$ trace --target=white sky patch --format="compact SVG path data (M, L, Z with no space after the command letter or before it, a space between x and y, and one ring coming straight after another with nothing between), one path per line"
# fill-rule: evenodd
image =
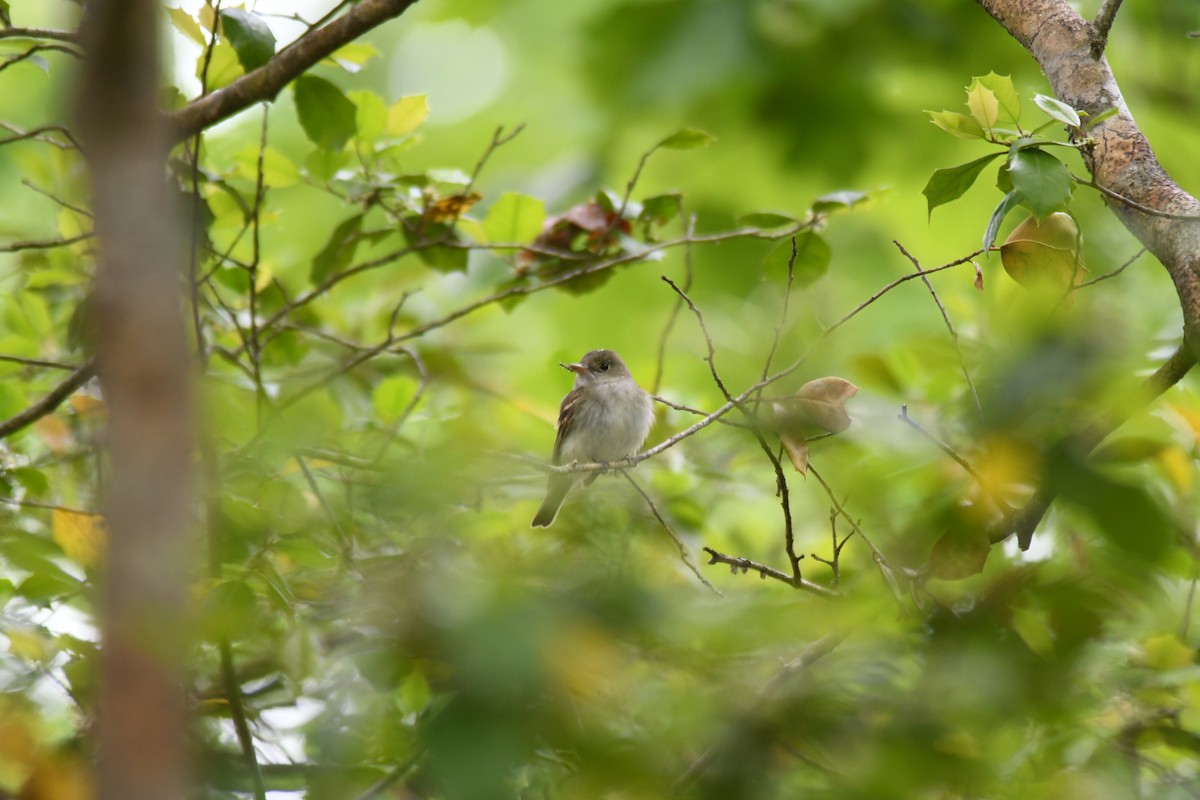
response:
M506 84L508 70L505 46L492 32L482 28L474 29L460 19L448 22L416 25L403 38L391 59L389 87L393 97L421 94L430 95L430 124L443 125L462 120L483 109L497 99Z

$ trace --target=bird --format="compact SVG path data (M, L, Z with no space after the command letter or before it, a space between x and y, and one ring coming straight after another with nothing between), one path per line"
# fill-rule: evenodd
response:
M616 461L637 454L646 438L654 421L653 403L649 395L635 382L623 360L611 349L588 351L578 363L559 365L575 374L574 386L561 403L551 464L558 466L566 464ZM553 473L549 476L546 496L531 523L531 527L548 527L555 521L558 511L570 489L581 480L577 474ZM599 476L597 471L582 477L583 486L589 485Z

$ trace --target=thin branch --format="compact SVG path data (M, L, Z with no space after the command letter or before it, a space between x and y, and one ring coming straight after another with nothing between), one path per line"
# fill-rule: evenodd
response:
M1096 60L1101 57L1106 47L1108 36L1122 2L1122 0L1104 0L1095 20L1091 24L1091 54Z
M6 123L0 123L0 126L13 133L10 137L0 139L0 146L21 141L33 139L63 149L73 149L83 152L80 144L68 128L60 125L51 125L41 126L25 131L19 129ZM43 137L42 134L53 132L62 134L70 144L63 144L52 139Z
M316 497L338 538L341 549L343 564L348 567L353 566L353 547L350 539L331 506L318 484L304 457L300 454L296 454L295 458L308 485Z
M78 368L52 389L45 396L17 414L0 423L0 438L7 437L55 411L68 397L91 379L95 373L95 360L90 360Z
M61 207L91 219L95 217L90 210L73 204L61 198L49 191L40 187L27 179L22 179L21 183L31 190L49 199L53 202Z
M682 298L677 297L660 336L658 346L655 377L652 385L651 394L656 395L661 389L662 382L665 372L665 356L668 339L673 329L683 305ZM694 277L692 251L690 240L684 247L685 277L683 286L685 291L690 291ZM694 234L696 222L696 214L691 214L684 232L685 238L690 239Z
M767 377L780 340L781 334L787 320L791 293L794 280L794 267L798 254L796 237L791 237L791 252L787 264L787 275L781 313L774 330L772 342L761 373L760 380Z
M908 413L907 404L902 404L901 411L897 418L921 434L962 467L976 482L1003 514L1011 514L1015 509L987 484L983 478L971 465L968 461L947 444L939 439L914 420Z
M32 28L8 27L10 28L0 28L0 39L14 38L35 39L43 39L74 44L78 44L78 36L76 32L72 31Z
M22 357L4 354L0 354L0 361L19 364L24 366L37 367L69 371L74 371L80 368L78 365L70 365L62 363Z
M721 563L728 565L734 573L755 571L763 578L771 578L784 583L793 588L803 590L825 598L833 598L838 596L838 592L802 577L798 580L787 574L777 569L746 558L728 555L720 552L710 547L704 546L703 550L710 556L709 565Z
M895 582L895 576L897 571L861 528L860 524L847 513L842 503L838 500L830 486L816 468L810 462L808 470L820 483L837 513L850 524L854 532L866 543L885 578L897 596L898 601L903 598ZM909 578L916 577L914 572L906 569L902 573Z
M87 232L75 236L48 240L36 240L16 242L5 245L0 245L0 253L8 253L32 250L44 250L67 246L93 238L94 233Z
M965 358L961 348L959 336L950 319L948 313L933 287L927 275L922 269L918 260L908 252L904 246L896 239L892 242L913 265L932 297L940 312L954 345L961 370L971 392L978 416L982 419L983 411L977 390L967 367Z
M1091 179L1085 179L1072 174L1071 178L1078 184L1092 188L1120 203L1145 214L1166 219L1179 220L1200 220L1200 215L1194 214L1179 214L1160 210L1147 206L1113 191Z
M1096 284L1115 277L1119 275L1135 262L1139 257L1147 252L1147 248L1143 247L1141 249L1114 271L1105 274L1091 280L1080 283L1072 286L1069 291L1073 292L1088 286Z
M358 800L373 800L379 796L396 782L406 777L415 769L424 753L424 748L419 746L409 757L391 769L382 777L355 799Z
M800 562L804 556L796 553L793 521L790 505L790 490L780 458L767 442L757 426L758 419L750 409L746 408L742 400L733 397L720 377L715 364L715 353L714 346L702 313L687 294L666 276L661 276L662 280L668 284L684 301L696 317L707 346L706 360L710 368L710 373L715 383L728 402L739 409L752 425L751 431L760 447L771 463L775 473L777 490L779 496L785 523L785 548L790 564L794 581L799 582L801 578Z
M37 53L46 51L61 52L71 55L78 59L82 59L84 55L75 49L57 44L39 44L31 47L25 51L9 58L0 63L0 72L12 66L34 57Z
M225 695L230 707L231 716L243 758L250 772L253 783L255 800L266 800L266 792L261 768L257 759L253 738L248 725L241 689L234 669L231 646L228 639L222 638L219 644L222 678Z
M695 576L702 584L718 596L723 597L725 595L709 582L691 560L686 547L664 518L648 493L624 470L618 470L619 474L630 483L646 502L658 523L677 548L680 560Z
M264 65L240 77L221 89L193 101L172 115L175 141L180 141L259 102L272 99L293 80L341 47L407 10L417 0L361 0L328 24L305 33L274 56Z
M708 416L708 412L677 403L656 394L652 394L651 397L655 401L675 410L683 411L694 415L703 417ZM721 424L742 429L751 429L755 426L745 423L722 418L717 421Z

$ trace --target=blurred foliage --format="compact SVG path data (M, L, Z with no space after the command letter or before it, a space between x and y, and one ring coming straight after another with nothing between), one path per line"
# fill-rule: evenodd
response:
M195 245L187 287L204 437L207 504L197 510L193 684L199 797L251 793L254 772L233 731L231 690L241 693L266 789L308 797L576 798L692 797L1194 797L1200 789L1200 683L1193 609L1200 401L1194 376L1138 411L1135 387L1178 343L1182 318L1169 279L1143 255L1110 281L1078 285L1121 268L1140 248L1088 190L1062 183L1062 170L1085 174L1077 155L1051 144L1071 121L1023 51L973 3L876 0L429 0L316 66L277 97L178 147L168 168ZM0 442L0 635L0 795L85 798L99 637L94 586L103 545L103 392L90 382L55 411ZM802 577L835 597L706 562L702 547L790 574L776 475L750 430L713 424L632 471L688 553L685 561L631 485L611 475L572 495L553 529L529 530L545 479L526 459L549 455L558 403L571 381L556 365L599 346L619 350L640 383L676 403L711 412L726 402L710 375L705 336L659 275L676 280L702 310L721 378L735 395L790 364L798 368L747 402L782 410L783 462ZM85 160L60 128L0 146L0 418L20 413L89 357L88 288L94 264ZM1123 7L1108 51L1132 110L1168 168L1185 178L1195 159L1195 123L1200 11L1186 0ZM267 61L334 4L266 2L215 10L191 0L163 13L172 61L162 101L171 110ZM45 126L68 126L78 66L73 45L24 55L37 40L0 36L0 140ZM1027 553L985 538L1002 505L1019 507L1042 484L1062 494ZM80 8L67 0L8 0L0 9L17 26L74 30ZM893 239L928 269L973 254L1010 191L989 239L1010 249L927 276L900 283L849 319L845 315L914 269ZM1011 90L1045 138L1006 150L1017 136L987 132ZM1105 414L1133 415L1092 460L1071 445L1083 425ZM823 438L785 411L803 402L852 425ZM698 419L661 406L651 446ZM236 688L221 680L221 649L232 653ZM1050 281L1024 280L1049 250ZM937 448L933 436L971 464L977 479Z

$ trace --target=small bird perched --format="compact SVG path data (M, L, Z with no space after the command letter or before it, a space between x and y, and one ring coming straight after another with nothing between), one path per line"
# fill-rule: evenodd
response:
M576 374L574 387L562 401L557 427L557 434L551 461L556 466L565 464L616 461L636 454L645 440L653 423L653 404L649 395L635 383L622 359L612 350L594 350L586 354L579 363L559 365ZM530 527L547 527L552 524L567 493L580 479L577 475L552 473L549 478L546 496L532 522ZM584 486L589 485L599 476L593 471L581 480Z

